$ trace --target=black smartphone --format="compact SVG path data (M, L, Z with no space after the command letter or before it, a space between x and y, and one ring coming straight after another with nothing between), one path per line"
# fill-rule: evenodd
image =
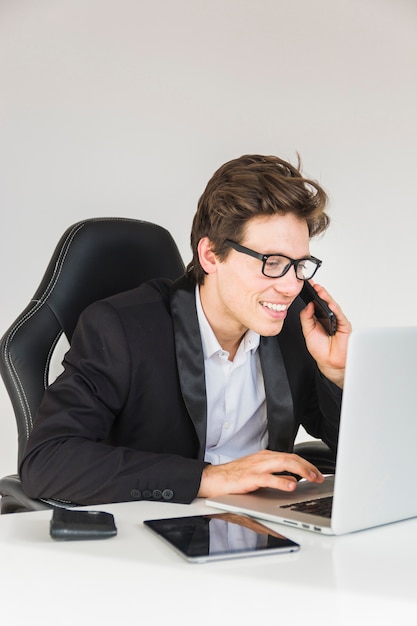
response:
M279 554L298 551L300 547L297 543L287 538L254 519L244 515L231 513L212 514L163 519L145 520L144 525L156 534L178 553L189 562L198 563L270 554Z
M50 523L50 535L53 539L66 541L108 538L117 535L117 529L115 525L114 516L109 513L101 511L56 508L53 511Z
M313 301L315 309L315 315L330 336L334 335L337 327L337 323L335 315L328 305L317 293L313 286L308 281L304 281L304 285L301 291L300 296L306 304Z

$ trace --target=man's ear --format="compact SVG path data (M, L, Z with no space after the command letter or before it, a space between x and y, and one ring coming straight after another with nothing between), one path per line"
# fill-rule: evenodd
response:
M217 263L217 258L215 254L212 249L212 243L208 237L203 237L198 244L198 248L199 260L201 265L203 269L207 274L211 274L216 271Z

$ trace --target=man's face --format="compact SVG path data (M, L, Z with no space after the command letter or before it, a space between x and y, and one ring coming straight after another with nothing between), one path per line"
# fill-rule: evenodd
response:
M202 291L205 295L202 300L208 319L217 335L222 334L233 336L243 334L248 328L264 336L275 336L281 331L289 306L300 292L304 282L296 278L294 266L281 278L268 278L262 274L262 261L232 249L222 263L216 257L211 267ZM241 244L263 254L280 253L293 259L297 259L309 256L309 236L307 223L290 214L282 216L258 217L248 221Z

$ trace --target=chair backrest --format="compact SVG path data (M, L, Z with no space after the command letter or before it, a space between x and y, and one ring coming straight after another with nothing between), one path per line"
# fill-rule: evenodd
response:
M121 218L94 218L78 222L67 229L58 243L40 284L31 301L1 339L0 371L14 409L18 435L18 458L19 462L33 425L33 421L48 382L49 368L54 348L63 332L70 341L80 313L92 302L134 287L152 278L164 277L175 280L184 272L184 265L177 246L169 232L160 226L144 221Z

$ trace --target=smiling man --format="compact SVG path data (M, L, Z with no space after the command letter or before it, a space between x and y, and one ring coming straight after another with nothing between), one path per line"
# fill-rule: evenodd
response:
M327 229L326 194L316 182L304 178L299 168L277 157L248 155L226 163L212 176L200 200L191 231L192 260L185 275L175 283L160 279L92 305L82 314L69 351L64 360L64 372L46 392L20 468L23 487L30 496L59 499L83 505L139 499L159 499L182 502L229 493L244 493L265 486L289 491L297 488L294 474L318 483L324 479L318 469L292 452L299 425L336 451L347 344L351 328L346 316L322 286L314 286L333 311L337 321L336 335L328 336L315 317L312 303L306 306L298 296L306 279L311 280L322 262L310 255L310 239Z

